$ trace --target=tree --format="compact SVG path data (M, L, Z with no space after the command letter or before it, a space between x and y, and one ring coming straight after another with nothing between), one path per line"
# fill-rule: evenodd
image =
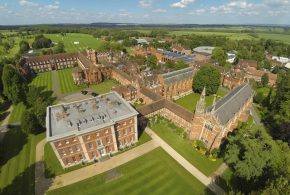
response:
M22 101L25 101L25 95L26 85L24 79L16 69L16 68L11 65L5 65L3 71L2 75L3 89L3 94L14 104L16 104Z
M19 53L22 54L27 53L29 51L30 47L27 41L23 41L23 39L19 44L20 49L19 47Z
M266 73L265 72L261 78L261 82L264 87L268 85L269 79L269 75Z
M206 88L207 95L215 94L217 91L219 87L220 83L220 74L218 70L212 66L208 65L206 66L201 67L201 69L195 74L193 81L193 89L200 94L205 86Z
M54 47L53 53L57 53L55 54L60 53L64 53L65 51L65 47L63 42L61 41L59 41L55 48Z
M218 47L214 49L212 55L212 59L216 60L220 66L225 66L226 62L227 56L225 52L222 48Z
M258 91L256 95L254 97L254 102L259 103L257 104L261 104L262 103L264 99L264 95L263 91Z
M145 64L146 66L151 68L152 69L157 69L158 65L157 67L157 60L156 56L152 55L148 55L145 61Z
M21 127L23 131L27 134L32 133L37 133L39 128L36 117L35 117L34 113L30 110L26 110L23 114L21 120Z
M277 87L276 94L274 97L272 102L269 102L268 107L268 112L265 113L263 120L266 125L271 131L273 137L277 139L280 139L287 142L290 146L290 73L288 70L288 72L280 74L278 77Z
M32 46L34 49L49 48L50 48L52 44L52 43L51 39L49 39L45 37L43 36L45 35L38 35L37 37L36 35L34 42L33 41Z

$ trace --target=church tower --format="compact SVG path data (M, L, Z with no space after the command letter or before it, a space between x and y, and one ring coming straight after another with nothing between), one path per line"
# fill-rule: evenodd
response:
M95 66L98 62L97 55L97 52L93 49L87 49L86 51L87 57Z
M206 89L205 86L201 94L199 101L197 103L195 113L197 114L201 114L205 113L205 108L206 104L205 100L206 90Z

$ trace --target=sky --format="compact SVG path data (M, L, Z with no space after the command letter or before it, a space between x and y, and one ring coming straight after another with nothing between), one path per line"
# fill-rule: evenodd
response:
M31 24L45 24L68 23L82 23L105 22L128 23L163 24L278 24L290 24L290 0L0 0L0 25Z

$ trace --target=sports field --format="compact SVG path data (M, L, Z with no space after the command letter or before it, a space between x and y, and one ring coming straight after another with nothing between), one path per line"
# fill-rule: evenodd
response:
M146 194L211 194L211 192L194 177L190 174L173 159L161 148L158 148L148 153L113 170L114 174L119 176L118 178L112 179L112 174L104 173L99 175L77 183L56 190L50 191L46 194L51 195L62 195L73 194L77 195L90 194L100 194L104 195L121 194L131 194L133 195Z
M27 135L22 132L21 129L11 129L6 133L4 138L1 144L1 150L0 173L0 194L6 195L11 194L22 194L27 195L34 194L34 180L35 164L35 152L36 144L45 137L45 133L37 135Z
M77 33L68 33L64 36L63 36L60 34L45 34L45 36L49 38L55 43L60 42L58 41L63 41L65 46L65 51L67 52L71 52L82 51L86 49L87 48L92 48L97 50L101 49L100 48L105 42L96 38L95 39L92 35ZM78 42L78 44L75 44L75 42Z
M50 90L52 91L53 89L52 76L51 72L47 72L43 73L38 73L36 77L34 78L30 84L31 86L40 87L45 87L45 90Z
M75 85L73 81L72 74L73 68L68 69L58 70L57 73L58 86L61 93L64 94L73 92L81 90L85 88L85 87Z

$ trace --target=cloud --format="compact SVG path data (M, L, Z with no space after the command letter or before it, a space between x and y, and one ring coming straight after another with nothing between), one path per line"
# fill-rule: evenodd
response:
M153 2L151 1L153 0L140 0L139 2L139 6L142 7L147 8L151 7Z
M168 11L165 9L156 9L151 12L160 13L166 13Z
M172 4L171 7L179 8L183 8L187 7L187 6L195 1L196 0L182 0L178 2Z
M20 0L19 3L20 6L31 7L36 7L40 4L36 3L32 2L33 1L25 0Z
M191 15L201 15L206 12L206 9L202 8L203 9L198 9L188 13Z

